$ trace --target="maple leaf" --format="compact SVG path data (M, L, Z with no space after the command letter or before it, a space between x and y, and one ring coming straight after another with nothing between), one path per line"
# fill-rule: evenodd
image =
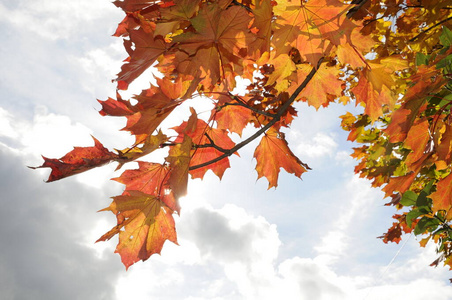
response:
M86 171L106 164L119 158L118 155L111 152L102 145L96 138L92 137L95 144L93 147L76 147L64 156L58 159L50 159L43 156L44 161L43 165L36 167L29 167L33 169L42 168L51 168L51 173L48 178L47 182L51 182L70 176L81 173Z
M138 191L127 191L122 196L116 196L110 206L101 211L111 211L117 216L118 224L100 238L96 242L110 240L114 235L119 234L119 242L114 253L119 253L123 263L127 269L133 264L139 260L146 261L151 255L156 253L160 254L162 248L165 241L170 240L177 245L177 240L174 220L172 215L173 211L164 205L157 197Z
M150 6L157 2L158 1L152 0L117 0L113 2L116 6L121 8L125 11L128 12L132 12L140 10Z
M345 17L345 14L350 7L336 0L313 0L308 2L300 1L301 5L296 5L289 2L279 2L274 10L278 17L275 24L274 34L272 41L277 55L289 52L292 47L298 49L303 59L313 65L325 54L332 45L339 45L343 40L349 36L355 25Z
M173 194L169 180L170 168L162 164L139 161L138 163L139 169L127 170L122 173L120 177L112 179L125 185L125 192L135 191L139 191L152 196L156 197L172 210L179 212L180 208L178 201L174 194Z
M394 222L392 226L389 228L387 233L380 237L381 238L382 238L384 243L393 242L397 243L397 244L402 240L401 236L402 234L402 230L399 223Z
M203 78L203 82L207 87L215 85L220 79L228 76L224 72L230 72L234 64L241 66L239 62L241 57L242 49L246 49L247 45L256 38L250 33L249 26L251 18L243 7L233 6L225 10L221 9L219 4L213 3L210 5L203 5L196 16L190 20L195 32L188 32L173 37L172 41L178 44L180 49L188 53L188 57L182 57L178 63L179 65L178 70L184 73Z
M433 212L436 212L440 210L444 210L448 213L451 209L452 205L452 174L449 175L442 179L437 183L437 190L429 196L433 201Z
M405 140L404 144L408 149L414 150L406 157L405 163L409 166L418 161L423 155L427 146L427 144L431 138L429 130L429 122L425 119L424 120L420 120L413 125L408 133L407 137Z
M97 101L101 104L102 108L99 112L100 115L105 116L123 116L132 115L135 111L133 107L134 106L130 104L130 102L122 99L121 95L117 92L116 95L117 100L109 97L107 100L101 101L103 100L99 100Z
M200 0L175 0L173 5L160 9L160 19L156 26L155 31L155 35L160 35L164 37L169 34L176 32L183 22L188 20L193 17L196 12L198 11Z
M241 105L237 101L233 100L229 97L223 96L225 97L220 97L218 107L212 111L212 117L217 123L217 128L221 130L228 130L231 132L235 132L241 136L243 130L253 117L252 116L252 111L248 108ZM226 104L220 105L223 103L222 98L226 98L232 100Z
M393 113L391 122L385 130L389 137L392 143L403 141L408 133L418 114L424 110L426 101L425 95L436 91L443 86L445 82L442 76L438 72L434 66L430 67L420 66L417 73L410 77L414 85L408 89L404 97L404 102L400 108Z
M200 165L222 156L226 150L233 148L235 144L230 138L226 130L214 128L210 127L205 121L198 119L189 126L190 122L184 122L179 126L172 128L179 134L175 142L180 143L184 140L185 134L191 138L196 149L192 150L191 153L190 167ZM192 178L203 178L204 174L209 170L211 170L221 179L226 169L230 167L229 160L227 157L217 162L204 167L195 169L190 171Z
M308 102L308 104L313 106L317 109L321 106L327 107L326 106L343 92L343 82L338 79L339 73L340 72L335 66L330 66L326 63L322 63L318 70L312 79L299 95L299 97ZM311 68L308 64L303 64L298 67L297 75L298 79L297 81L301 83L308 74Z
M183 102L184 95L190 87L190 82L178 80L175 84L169 78L165 78L161 79L157 79L158 86L151 85L150 89L143 90L141 94L134 97L138 102L137 104L133 106L133 114L127 114L127 125L122 129L128 131L137 136L136 141L137 143L141 143L148 135L155 131L163 120L179 105Z
M274 70L268 77L267 85L271 85L275 84L275 89L281 92L287 90L290 84L288 79L285 79L290 76L296 69L295 63L291 60L290 56L286 54L282 54L275 58L271 58L270 61L274 68Z
M254 42L249 45L250 51L253 53L258 50L260 54L270 51L270 45L272 25L273 13L273 6L271 0L256 0L255 3L255 7L252 11L254 18L253 22L252 29L256 34L257 38Z
M369 116L372 121L376 121L383 113L383 105L393 106L395 101L390 89L394 84L394 82L389 74L388 75L383 66L371 69L364 69L357 85L351 90L357 99L356 104L363 103L365 104L365 113Z
M445 124L445 131L438 146L437 147L437 152L436 150L439 159L444 161L448 164L450 164L451 160L452 142L452 125L448 124Z
M160 37L154 37L154 33L145 31L142 27L138 29L129 31L130 41L125 40L125 45L130 56L130 60L122 66L121 71L117 76L118 86L119 89L127 89L128 85L153 64L161 55L167 51L170 46Z
M410 171L406 175L395 177L390 178L389 182L383 189L386 197L392 196L393 192L397 191L403 194L403 193L407 191L413 182L423 166L424 162L432 155L431 151L430 153L425 153L414 163L410 165Z
M174 194L176 199L186 195L187 191L188 178L189 170L189 166L191 158L190 156L190 152L192 148L192 139L186 134L182 143L172 147L169 152L169 156L165 160L170 163L171 169L168 181L171 190Z
M151 153L156 150L160 148L162 144L168 141L168 137L159 130L157 135L149 135L143 142L140 148L139 145L135 145L132 147L121 150L117 150L120 158L118 160L119 164L117 170L121 168L123 164L137 159Z
M258 173L258 179L265 176L269 182L268 188L277 187L277 183L280 170L281 167L285 169L288 173L291 173L298 177L303 173L310 169L307 165L299 160L292 152L289 148L286 140L284 134L273 129L269 129L262 138L258 146L255 150L254 155L257 161L256 170Z

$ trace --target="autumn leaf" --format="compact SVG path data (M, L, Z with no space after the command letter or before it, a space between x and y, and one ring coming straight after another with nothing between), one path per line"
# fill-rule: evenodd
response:
M406 147L413 151L407 156L405 163L409 166L418 161L423 155L426 152L427 144L431 138L429 130L429 125L428 121L424 119L425 120L421 120L412 126L410 130L404 143Z
M351 89L356 98L356 104L363 103L365 104L365 113L369 116L372 121L376 121L383 113L383 106L393 107L395 100L393 94L392 96L391 87L395 84L389 73L388 75L384 67L376 67L372 69L364 69L358 82L358 85Z
M146 32L144 29L140 28L129 32L130 41L125 41L125 45L127 48L130 56L130 60L122 66L121 71L117 76L118 88L123 90L127 89L128 85L153 64L162 54L166 52L169 46L162 38L154 37L153 32Z
M169 175L168 182L171 189L172 193L174 193L176 199L186 195L187 191L188 178L189 170L189 166L191 158L190 156L190 152L192 148L192 139L186 134L181 144L178 144L170 148L169 154L166 160L170 165L171 170Z
M118 160L119 164L117 170L121 168L123 164L132 161L149 154L158 149L162 146L162 144L168 141L168 137L159 130L156 135L149 135L142 143L134 145L133 147L125 149L118 151L119 158Z
M112 211L117 217L118 221L118 225L98 239L98 241L105 241L111 239L114 235L119 234L119 244L117 245L115 253L119 253L123 263L127 269L133 264L139 260L146 261L151 255L156 253L160 254L162 248L165 241L169 240L177 244L175 225L171 209L162 204L156 196L152 196L142 192L133 190L126 192L120 196L116 196L110 206L102 211Z
M154 4L155 1L145 0L117 0L113 2L116 6L121 8L125 11L128 12L132 12L140 10L150 6Z
M232 101L228 102L227 101L228 105L223 105L213 112L212 118L217 122L217 128L221 130L228 130L231 132L237 133L241 136L243 130L252 118L252 111L248 108L241 105L233 99Z
M445 127L445 131L443 135L437 148L438 159L443 161L447 164L450 164L451 160L452 142L452 125L446 123Z
M138 101L133 107L134 114L130 115L127 115L127 125L122 129L128 131L137 136L136 141L138 143L142 143L147 136L153 133L164 119L178 106L184 101L183 99L186 92L190 87L190 83L185 81L171 82L168 78L157 79L158 86L151 85L150 89L143 90L141 94L133 97Z
M255 3L255 7L253 10L254 18L252 28L251 30L255 32L257 37L255 41L249 45L250 51L254 53L254 52L259 51L259 54L263 55L262 54L270 50L270 42L272 34L271 33L272 27L273 9L272 0L256 0Z
M224 10L217 4L214 3L210 5L204 5L195 17L191 19L191 23L195 31L185 33L172 37L172 41L177 44L189 55L179 59L177 68L180 72L203 78L202 82L207 88L214 85L221 79L229 76L224 73L233 71L235 65L240 66L241 54L242 49L246 49L247 45L252 42L255 38L251 33L249 29L249 25L251 18L243 7L233 6Z
M98 112L103 116L126 116L131 115L135 113L133 106L131 105L129 101L124 101L121 96L118 92L117 95L117 99L109 98L105 101L99 100L97 101L102 105L102 109Z
M178 212L181 210L178 202L172 191L169 180L170 168L162 164L138 161L138 169L128 170L124 171L121 175L122 176L112 179L125 185L125 192L135 191L139 191L152 196L156 197L172 210Z
M51 168L51 173L48 178L47 182L51 182L70 176L81 173L86 171L106 164L119 158L118 155L111 152L102 145L96 138L92 137L95 144L93 147L76 147L64 156L58 159L51 159L43 157L44 161L43 165L36 167L29 167L33 169L42 168Z
M195 148L191 153L190 167L192 167L200 165L222 156L226 150L233 148L235 144L230 138L226 130L214 128L210 127L204 120L197 119L195 124L188 130L190 123L184 122L179 126L172 128L179 133L178 138L174 141L177 143L183 142L185 135L189 136L191 138ZM229 161L228 157L204 167L194 169L190 171L192 178L203 178L204 175L209 169L221 179L226 169L230 167Z
M345 14L350 7L336 0L312 0L298 4L287 2L279 2L274 10L278 17L275 24L274 34L272 39L273 45L276 50L276 55L288 53L292 47L298 49L303 59L312 65L316 65L317 61L330 49L332 45L339 45L351 32L355 25L345 17Z
M268 188L277 187L278 178L281 166L289 173L291 173L300 178L301 174L307 171L306 169L310 169L307 165L299 160L292 152L289 148L284 136L284 134L273 129L269 129L262 138L260 143L254 152L254 156L257 162L256 169L258 173L258 179L265 176L269 182Z
M299 95L303 100L307 101L309 105L313 106L317 109L321 106L326 107L332 101L339 96L340 96L343 90L343 82L338 79L339 73L340 72L335 66L328 66L328 63L322 63L313 78ZM308 74L312 67L306 64L303 64L298 67L297 76L300 84Z
M429 196L433 201L433 211L436 212L440 210L445 210L448 214L452 207L452 173L442 179L438 182L436 191Z
M439 89L445 83L443 78L433 66L431 67L420 66L417 73L410 77L413 84L406 92L402 106L393 113L391 122L385 130L385 132L389 135L391 143L399 142L404 140L416 118L418 113L422 112L425 108L426 99L425 96Z

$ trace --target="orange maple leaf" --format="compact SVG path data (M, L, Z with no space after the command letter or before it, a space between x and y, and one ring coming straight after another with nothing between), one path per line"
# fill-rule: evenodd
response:
M145 138L152 133L171 112L179 105L183 102L184 95L190 87L190 82L180 80L174 83L169 78L164 78L162 79L157 79L158 86L151 85L150 89L143 90L141 94L134 97L138 102L137 104L132 107L134 113L127 115L127 125L121 130L126 130L137 136L136 141L138 143L142 143Z
M214 128L210 127L205 121L197 119L191 128L187 122L183 122L180 126L173 128L179 135L175 141L176 143L180 143L184 140L184 136L187 135L191 138L196 149L192 150L191 153L190 167L196 166L210 161L219 157L225 153L222 150L226 151L234 147L235 143L230 138L226 130ZM226 156L224 159L204 167L198 168L190 171L192 178L203 178L204 174L209 170L211 170L221 179L226 169L230 167L229 160ZM186 130L188 127L191 130Z
M231 132L237 133L241 136L243 130L253 117L252 116L252 112L249 108L239 105L237 101L233 100L228 96L223 96L225 97L220 97L219 104L219 108L213 112L212 118L217 122L217 128L223 130L228 130ZM223 98L227 98L230 102L227 103L230 105L224 105L225 99ZM223 105L220 104L223 103Z
M293 47L299 50L302 58L313 65L316 65L318 60L323 56L332 45L338 45L347 38L356 25L344 16L351 6L342 3L336 0L313 0L308 2L300 1L301 4L278 2L278 4L274 9L277 16L272 42L277 54L289 53L290 49Z
M340 72L335 66L330 66L326 63L321 64L321 65L312 79L308 84L305 89L304 88L298 96L307 101L309 105L313 106L317 109L321 106L326 107L332 101L339 96L340 96L343 90L343 82L338 79L339 73ZM297 75L298 79L297 80L300 84L304 80L311 70L313 68L307 64L298 65ZM296 88L298 86L292 85ZM292 90L288 91L292 93Z
M170 187L169 176L170 168L161 164L148 162L139 161L138 163L139 169L127 170L122 173L121 176L112 179L125 185L125 191L128 192L135 190L136 191L140 191L151 196L156 197L172 210L179 212L180 208L179 204Z
M449 175L442 179L437 183L437 190L429 196L433 201L433 206L432 208L434 213L440 210L445 210L449 214L451 210L452 206L452 174Z
M270 128L262 138L254 153L257 162L256 169L258 173L258 179L265 176L269 182L268 188L276 187L281 166L289 173L291 173L300 178L301 174L307 171L306 169L310 169L306 164L302 162L294 155L290 149L283 133L279 132L272 128Z
M427 119L422 119L424 120L420 120L413 125L408 133L403 145L412 150L412 152L406 157L405 164L409 167L414 163L418 161L423 155L426 149L428 143L431 138L429 128L429 123Z
M125 40L125 45L130 57L127 63L122 66L121 71L117 76L118 88L123 90L127 89L129 84L134 80L153 64L162 54L166 52L169 46L162 37L154 37L154 32L146 32L144 29L140 28L137 30L132 30L129 32L130 40Z
M158 198L139 191L127 191L122 196L116 196L110 206L102 211L111 211L117 216L118 224L96 241L104 241L108 240L119 233L119 241L115 253L119 253L122 261L126 269L139 260L145 261L153 254L160 253L165 241L170 240L177 245L177 240L174 220L172 215L173 211L162 203Z
M192 139L186 134L181 144L178 144L170 148L169 155L166 160L170 165L171 170L169 176L168 181L171 191L174 195L176 199L186 195L187 191L188 178L189 170L189 166L191 158L190 156L192 147Z
M394 83L389 74L385 71L383 67L375 67L377 68L370 69L366 68L361 71L361 75L358 82L358 85L351 89L356 98L356 104L363 103L365 104L365 113L369 116L372 121L376 121L383 113L383 105L393 106L395 100L390 89Z
M208 88L215 85L221 79L227 78L226 72L230 72L234 69L234 65L241 68L240 57L244 57L244 51L251 42L255 40L255 36L250 32L249 25L251 18L245 9L239 6L233 6L223 11L220 5L216 3L202 6L197 15L190 20L195 32L188 32L173 37L172 41L178 44L180 49L188 54L187 56L180 55L176 57L177 70L182 73L191 75L197 77L203 78L202 83Z

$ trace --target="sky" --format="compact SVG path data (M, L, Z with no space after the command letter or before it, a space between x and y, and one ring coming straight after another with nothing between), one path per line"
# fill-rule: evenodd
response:
M181 216L175 216L179 245L166 242L161 254L135 264L127 272L114 251L117 238L99 244L94 241L116 224L113 214L97 211L109 205L112 197L122 193L122 185L109 179L120 175L113 164L53 183L45 183L50 170L32 170L26 167L42 165L42 156L59 158L76 146L93 146L91 134L110 149L130 146L133 139L128 133L117 131L125 125L125 119L100 117L98 99L104 100L115 95L115 85L111 81L120 70L121 62L126 56L121 39L111 36L124 14L107 0L0 0L0 33L3 37L0 49L0 222L0 290L2 299L116 299L310 299L452 299L451 272L445 267L428 267L436 258L434 245L420 248L416 237L407 235L400 244L384 244L378 237L390 227L394 208L384 206L383 194L353 173L355 161L349 157L353 144L346 141L347 133L340 129L340 115L357 108L335 105L316 111L302 103L296 105L299 115L285 135L295 154L313 169L299 179L282 171L277 189L268 190L266 179L256 180L255 161L252 157L256 141L240 151L241 157L231 157L231 167L220 181L210 171L203 180L190 180L187 196L181 199ZM210 105L199 97L180 107L164 126L179 125L191 106L196 106L198 112L208 111ZM131 94L148 87L152 73L147 71L147 76L131 85ZM161 159L161 152L147 159Z

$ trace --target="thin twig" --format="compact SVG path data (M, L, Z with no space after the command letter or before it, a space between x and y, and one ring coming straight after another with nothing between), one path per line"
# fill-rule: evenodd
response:
M215 143L210 137L207 133L204 133L205 137L206 136L210 143L209 144L195 145L193 146L196 148L213 148L221 152L226 153L230 151L230 149L225 149L215 144Z

